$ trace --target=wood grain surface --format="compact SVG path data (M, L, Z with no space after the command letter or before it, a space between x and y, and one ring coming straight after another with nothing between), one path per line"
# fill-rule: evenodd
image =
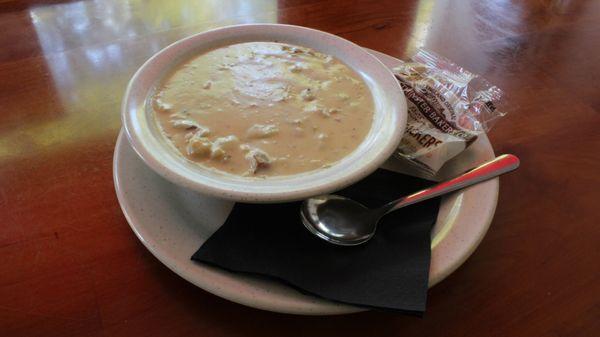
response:
M350 336L600 336L600 1L586 0L473 1L319 0L158 1L114 0L51 2L0 0L0 336L10 336ZM259 311L223 300L189 284L162 265L140 243L129 228L117 202L112 181L112 153L120 126L119 106L128 78L149 56L179 38L219 26L254 22L277 22L301 25L328 31L365 46L404 59L420 47L429 48L486 77L507 91L513 110L489 134L497 153L512 152L523 160L520 170L502 178L496 218L479 248L459 270L430 291L428 309L423 319L376 311L335 317L302 317Z

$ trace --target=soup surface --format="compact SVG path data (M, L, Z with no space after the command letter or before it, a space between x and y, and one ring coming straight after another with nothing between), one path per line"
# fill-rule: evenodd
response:
M368 88L358 74L335 58L304 47L270 42L249 42L221 47L194 57L182 63L160 84L152 98L152 107L157 122L164 135L184 157L203 166L238 175L257 176L273 176L295 174L328 166L352 152L363 140L371 128L374 104Z

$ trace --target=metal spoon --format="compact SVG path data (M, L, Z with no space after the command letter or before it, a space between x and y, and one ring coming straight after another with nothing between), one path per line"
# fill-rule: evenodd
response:
M370 209L355 201L338 195L325 195L315 197L305 200L301 207L301 218L306 228L321 239L337 245L350 246L362 244L369 240L375 233L379 220L385 215L400 208L461 189L498 176L516 169L519 165L519 160L515 155L506 154L500 156L457 177L391 202L375 209Z

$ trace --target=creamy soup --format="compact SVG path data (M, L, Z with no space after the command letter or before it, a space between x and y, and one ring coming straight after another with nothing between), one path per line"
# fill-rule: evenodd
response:
M368 88L358 74L335 58L304 47L270 42L252 42L221 47L196 56L182 63L160 84L152 98L152 107L159 126L165 136L184 157L203 166L238 175L255 176L273 176L294 174L326 167L348 155L361 143L371 128L374 104Z

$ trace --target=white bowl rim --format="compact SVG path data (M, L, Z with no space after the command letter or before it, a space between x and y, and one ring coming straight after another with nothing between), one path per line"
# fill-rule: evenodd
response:
M391 72L382 62L359 46L349 41L335 35L306 27L281 24L244 24L221 27L192 35L174 42L152 56L134 74L127 86L121 107L121 116L126 135L135 151L150 168L173 183L219 198L237 201L254 202L276 202L299 200L304 198L337 190L356 182L374 171L391 155L398 145L405 130L407 115L406 101L401 88ZM330 169L317 170L295 175L264 179L238 179L238 186L233 187L229 184L217 180L195 179L156 158L155 154L157 150L148 145L143 135L139 133L139 127L135 125L128 107L131 99L131 93L141 76L152 67L152 63L164 56L167 52L189 41L199 39L217 33L231 34L241 31L268 29L274 28L279 31L286 30L291 34L304 33L328 37L337 43L351 49L356 55L347 58L368 58L373 68L381 74L387 74L375 79L378 83L382 82L387 90L383 94L387 95L388 104L387 117L391 118L393 127L388 125L386 129L388 136L384 141L378 136L380 144L377 153L369 154L372 158L367 162L359 163L355 161L352 168L341 172L331 169L337 167L341 161L333 164ZM309 186L298 186L293 183L303 182L301 178L320 175L321 179ZM282 187L278 189L260 185L265 181L277 181ZM178 53L182 55L194 48L189 48ZM295 187L292 189L283 189L284 184Z

